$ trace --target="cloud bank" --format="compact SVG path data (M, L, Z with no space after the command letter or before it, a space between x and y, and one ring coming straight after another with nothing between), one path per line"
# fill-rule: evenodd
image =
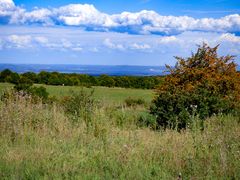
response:
M0 63L6 62L7 63L15 62L26 63L66 63L95 64L109 64L114 65L118 64L139 65L160 65L169 64L174 65L175 61L174 56L188 57L191 53L191 51L195 51L197 47L196 45L205 42L212 46L220 44L219 51L221 55L231 54L232 55L240 55L240 37L230 33L202 32L194 32L190 31L175 35L168 36L156 35L139 35L111 32L87 32L78 28L64 27L47 27L13 26L6 26L1 27L0 36ZM236 62L240 64L239 59L236 57Z
M230 33L200 32L185 32L177 35L165 36L153 35L149 36L143 35L134 35L121 33L107 32L87 32L80 29L72 28L46 27L2 27L2 32L0 32L0 49L4 50L17 49L24 50L22 49L31 50L42 49L81 52L110 52L116 51L124 53L132 52L157 53L164 53L174 51L174 54L170 53L172 56L178 54L182 51L188 52L198 44L205 42L212 46L219 44L221 44L226 53L231 53L230 50L233 50L234 54L240 54L240 37Z
M44 26L53 26L57 25L66 26L75 26L83 28L84 30L91 31L116 32L134 34L150 34L171 35L175 35L187 31L215 32L228 33L240 33L240 14L235 14L229 15L218 19L208 18L197 19L187 16L163 16L153 11L149 11L145 10L133 13L129 12L123 12L120 14L109 14L101 12L92 5L88 4L71 4L57 8L37 8L31 11L28 11L21 7L16 6L12 0L0 0L0 24L29 25L36 24Z

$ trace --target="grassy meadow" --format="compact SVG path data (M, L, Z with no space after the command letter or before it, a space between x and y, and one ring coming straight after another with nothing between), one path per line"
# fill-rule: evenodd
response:
M100 87L84 88L83 88L86 92L90 92L94 89L94 97L98 100L108 103L115 104L122 104L126 98L130 97L137 98L141 98L149 104L154 96L154 94L153 90L141 89L135 89L115 88L102 87L98 86ZM60 98L64 96L68 96L71 91L76 91L74 92L80 91L83 87L77 86L62 86L44 85L40 85L36 84L35 86L44 86L47 90L50 96L54 96L58 98ZM0 93L1 95L3 91L8 88L8 89L13 87L13 85L8 83L0 83Z
M9 97L6 101L0 101L0 179L179 179L240 179L240 119L232 116L218 116L207 119L204 125L204 130L200 130L197 118L193 126L180 132L171 129L155 131L146 127L138 127L137 121L141 113L147 109L154 94L152 90L142 90L98 87L93 87L95 91L94 96L101 104L94 106L88 123L85 118L79 117L77 122L64 112L62 107L56 103L48 104L32 101L30 96ZM46 86L47 90L51 96L61 97L69 94L70 90L78 91L81 87ZM127 97L142 98L146 101L146 105L133 107L124 105L124 101ZM0 91L13 86L9 84L0 84ZM84 88L88 92L92 89Z

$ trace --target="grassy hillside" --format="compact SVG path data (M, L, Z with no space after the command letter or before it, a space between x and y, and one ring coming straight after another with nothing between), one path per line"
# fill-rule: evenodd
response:
M105 99L107 103L100 103L92 108L88 119L81 115L76 119L71 115L64 112L63 106L56 104L44 104L35 101L29 96L16 95L0 102L0 179L175 179L179 178L186 179L240 179L240 119L232 116L220 116L207 119L204 125L204 130L200 130L199 120L194 116L195 123L190 127L180 132L173 130L163 130L155 131L145 127L139 127L137 123L142 111L146 110L145 106L137 107L115 106L111 103L122 103L127 96L144 98L149 102L152 96L152 91L144 90L105 88L95 87L95 96L98 100ZM70 87L47 86L47 90L53 95L60 97L69 93ZM1 90L11 86L10 84L1 84ZM71 87L77 91L79 87Z
M69 117L63 113L62 109L56 106L46 106L40 103L35 104L27 97L18 96L17 98L10 99L6 102L1 102L0 107L0 175L1 179L176 179L180 176L184 179L240 179L240 155L239 151L240 147L240 132L239 119L230 116L226 117L215 117L207 120L204 131L199 130L197 122L195 128L185 130L180 133L174 130L158 131L153 131L147 128L139 128L132 123L132 126L119 126L117 115L112 112L106 111L105 107L95 109L93 118L91 120L91 126L87 127L85 122L80 120L78 123L73 123Z

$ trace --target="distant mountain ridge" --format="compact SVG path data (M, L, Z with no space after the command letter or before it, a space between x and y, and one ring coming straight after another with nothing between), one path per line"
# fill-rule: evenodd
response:
M69 73L86 74L96 76L103 74L105 74L113 76L125 76L123 75L130 76L153 76L162 75L166 74L166 70L165 66L142 66L114 65L81 65L61 64L0 64L0 71L1 71L5 69L10 69L10 70L18 73L33 72L37 73L41 71L54 72L54 71L62 73Z

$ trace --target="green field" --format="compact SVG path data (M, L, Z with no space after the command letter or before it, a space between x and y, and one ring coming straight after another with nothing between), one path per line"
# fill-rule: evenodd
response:
M111 103L118 104L123 103L126 98L130 97L137 98L141 98L147 102L149 104L154 96L154 94L153 90L141 89L132 89L118 88L98 87L93 87L91 88L84 88L85 91L90 92L94 89L94 95L97 100L100 100L105 102L106 103ZM75 92L79 91L83 88L79 86L62 86L42 85L35 85L38 86L44 86L47 90L48 91L50 96L55 96L58 98L65 97L63 96L67 96L72 92L70 91L75 91ZM1 94L3 90L9 88L13 87L14 86L8 83L0 83L0 94Z

